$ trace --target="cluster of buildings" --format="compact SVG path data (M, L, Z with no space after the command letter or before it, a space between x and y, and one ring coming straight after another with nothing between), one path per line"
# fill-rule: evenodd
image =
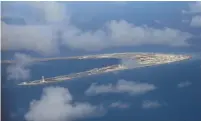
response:
M159 54L153 54L149 55L138 57L140 65L141 64L155 64L153 65L157 64L161 64L168 63L172 62L179 61L186 59L188 59L191 57L189 56L177 55Z

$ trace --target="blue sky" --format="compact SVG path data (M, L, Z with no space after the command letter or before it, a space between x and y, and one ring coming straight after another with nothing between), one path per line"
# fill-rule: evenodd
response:
M55 56L64 52L64 50L69 52L82 53L84 52L91 53L105 52L111 50L116 50L151 51L157 48L157 51L164 51L164 47L169 50L188 52L186 51L201 52L200 48L201 44L200 40L201 36L201 3L199 2L47 2L2 2L2 15L1 19L2 25L2 50L23 51L33 52L43 56Z

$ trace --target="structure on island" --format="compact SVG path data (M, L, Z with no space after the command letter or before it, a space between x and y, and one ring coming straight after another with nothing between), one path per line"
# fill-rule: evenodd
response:
M42 76L42 78L41 82L44 83L45 81L44 76Z

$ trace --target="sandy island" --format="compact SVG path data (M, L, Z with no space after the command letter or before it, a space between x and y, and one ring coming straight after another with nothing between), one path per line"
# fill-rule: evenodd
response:
M135 67L127 67L126 65L122 64L113 65L100 68L95 68L87 71L65 75L55 77L47 78L43 78L39 80L31 81L27 82L23 82L17 85L36 85L40 84L51 83L60 81L71 80L76 78L80 78L84 77L89 76L106 73L124 70L129 69L144 67L162 64L170 63L178 61L186 60L191 58L191 56L185 55L168 54L154 53L111 53L113 54L108 54L92 55L82 56L66 57L50 58L46 58L40 59L42 58L33 59L33 61L45 61L66 59L94 59L99 58L99 59L103 58L107 58L126 59L130 59L137 62L141 66ZM15 61L5 61L3 62L10 63L15 63Z

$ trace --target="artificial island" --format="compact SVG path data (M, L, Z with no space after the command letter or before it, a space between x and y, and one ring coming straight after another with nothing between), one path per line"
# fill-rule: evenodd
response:
M127 59L135 61L138 64L135 66L131 66L129 67L123 63L119 64L116 64L108 66L104 66L100 68L96 68L86 71L77 73L73 73L66 75L59 76L48 78L44 78L42 75L42 79L36 80L35 81L23 82L17 85L36 85L50 83L61 81L71 80L73 79L80 78L88 76L106 73L124 70L129 69L144 67L162 64L165 64L179 61L186 60L191 58L191 56L185 55L171 54L151 53L135 53L129 52L131 53L119 53L105 54L95 55L81 56L69 57L53 58L37 59L33 59L33 61L46 61L50 60L69 59L93 59L110 58L123 59Z

